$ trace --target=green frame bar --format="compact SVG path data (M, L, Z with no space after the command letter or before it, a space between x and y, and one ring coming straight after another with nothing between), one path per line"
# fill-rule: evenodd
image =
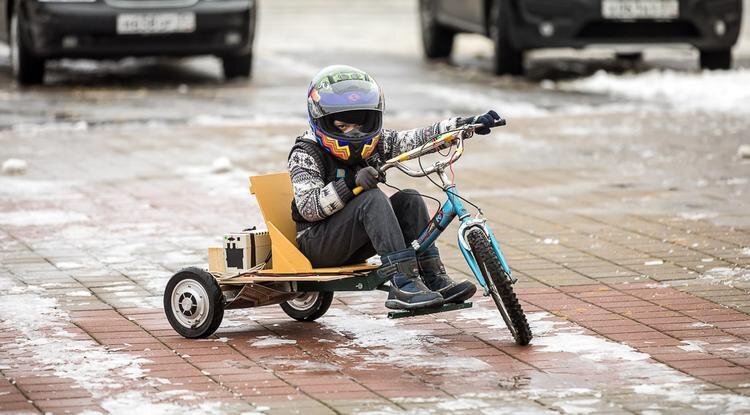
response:
M365 275L354 276L328 281L307 281L301 280L296 282L297 287L297 291L304 292L335 291L369 291L377 289L383 289L382 285L390 279L380 275L374 270Z

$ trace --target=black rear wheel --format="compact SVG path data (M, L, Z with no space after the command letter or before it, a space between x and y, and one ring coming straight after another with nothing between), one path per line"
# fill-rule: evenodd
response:
M494 71L496 75L502 75L506 74L515 75L522 75L524 71L523 62L523 51L517 49L511 44L510 37L510 10L508 6L508 2L504 0L494 0L490 10L490 37L494 44Z
M25 20L15 12L11 18L10 29L11 68L13 76L20 85L33 85L42 84L45 71L45 60L34 55L29 49L27 36L28 32Z
M421 31L424 53L426 57L432 59L449 57L451 53L456 32L438 23L436 15L436 4L434 0L420 0L419 5Z
M224 309L223 294L217 282L211 274L199 268L190 267L181 270L168 281L164 294L164 308L167 319L174 330L184 337L189 338L204 338L214 333L220 325L223 318Z
M325 314L331 305L333 298L333 291L324 291L322 292L308 292L302 293L297 297L280 304L281 307L286 314L299 321L313 321Z
M467 240L470 246L488 286L491 295L496 305L516 343L523 346L528 345L532 338L532 333L522 308L513 290L510 278L503 268L486 234L481 229L475 228L468 231Z
M719 69L725 70L731 68L732 58L731 50L707 51L702 50L700 53L700 65L702 69L716 70Z
M222 60L223 72L226 79L249 78L251 74L253 56L251 51L250 53L234 56L225 56L221 58Z

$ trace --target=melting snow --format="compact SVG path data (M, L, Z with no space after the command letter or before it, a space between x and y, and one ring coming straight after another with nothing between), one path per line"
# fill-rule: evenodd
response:
M79 291L67 292L66 294L67 296L76 297L88 297L93 295L88 291L81 290Z
M2 165L2 173L8 175L18 175L22 174L26 171L27 167L27 163L25 160L12 158L4 161Z
M261 348L278 346L283 345L296 344L298 341L291 339L284 339L279 337L273 336L259 336L257 341L247 340L252 346Z
M214 160L211 167L211 173L225 173L231 171L233 167L232 161L226 157L221 157Z
M31 226L60 225L75 222L89 221L87 216L79 213L56 210L38 210L36 211L26 211L0 212L0 224L15 226Z
M693 341L685 340L680 342L683 344L676 346L680 349L690 352L694 351L695 352L706 353L706 351L703 347L707 343L700 341Z
M480 371L488 369L489 365L478 358L447 356L439 352L431 347L446 341L432 335L430 331L424 330L407 329L397 326L396 322L385 318L376 318L365 315L355 314L339 309L331 309L324 318L318 320L321 324L351 340L335 350L347 355L360 354L350 346L355 346L368 350L359 357L366 364L381 364L394 365L400 367L418 367L431 369L436 372L459 372Z
M716 267L718 268L713 268L707 271L702 275L698 277L698 279L712 284L721 284L734 287L738 284L743 284L750 283L750 269L739 267L727 268L729 267Z
M645 261L644 264L646 266L662 265L664 263L663 260L652 260L650 261Z
M704 71L700 73L679 72L668 70L654 70L643 73L618 75L600 71L588 78L559 84L562 89L609 94L628 98L669 104L679 110L735 113L750 112L750 108L746 104L750 99L750 69L740 69L731 71Z
M678 214L680 218L693 221L697 221L701 220L714 218L718 216L718 213L712 212L681 212Z

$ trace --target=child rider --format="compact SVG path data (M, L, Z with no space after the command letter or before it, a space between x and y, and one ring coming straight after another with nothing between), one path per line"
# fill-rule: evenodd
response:
M475 117L447 119L426 127L405 131L382 130L384 99L380 87L367 73L352 67L337 65L324 68L314 77L308 89L307 100L310 129L297 139L289 154L288 165L294 192L292 211L297 227L297 242L300 249L315 267L329 267L359 263L378 253L383 264L377 271L390 279L390 290L385 306L392 309L414 309L440 306L444 303L458 303L470 298L476 291L475 285L469 281L455 282L446 273L437 248L433 245L417 257L411 244L426 227L430 219L425 202L412 190L399 191L389 198L377 186L381 178L376 168L392 157L422 145L432 137L468 123L482 124L486 127L476 129L477 134L488 134L492 125L500 117L493 111ZM365 191L355 197L352 190L360 185Z

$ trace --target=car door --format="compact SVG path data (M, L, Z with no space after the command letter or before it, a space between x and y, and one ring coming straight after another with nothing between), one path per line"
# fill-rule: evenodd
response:
M467 31L480 33L484 33L483 24L484 19L483 12L483 0L441 0L438 13L441 21L450 25Z

